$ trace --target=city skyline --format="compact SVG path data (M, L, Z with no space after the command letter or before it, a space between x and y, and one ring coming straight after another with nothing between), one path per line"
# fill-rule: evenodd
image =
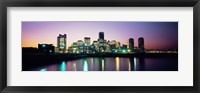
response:
M77 22L73 21L69 22L65 21L67 22L22 22L22 47L37 47L39 43L52 44L57 47L57 36L60 34L66 34L67 36L67 47L71 46L72 43L77 41L80 40L84 41L85 36L86 37L90 37L90 45L94 41L98 40L99 36L98 35L99 32L104 32L105 36L104 37L106 41L111 40L109 41L115 40L121 43L121 45L124 44L128 45L128 41L130 37L134 39L134 46L138 48L138 39L139 37L143 37L145 42L145 48L148 49L178 49L178 22ZM119 32L122 31L124 32Z

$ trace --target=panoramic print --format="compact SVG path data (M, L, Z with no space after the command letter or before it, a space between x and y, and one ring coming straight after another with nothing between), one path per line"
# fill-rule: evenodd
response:
M101 71L99 72L108 71L178 71L178 22L142 22L120 21L22 21L22 71L88 71Z

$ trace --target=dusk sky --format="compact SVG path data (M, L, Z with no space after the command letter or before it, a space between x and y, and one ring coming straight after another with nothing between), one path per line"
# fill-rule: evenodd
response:
M60 34L67 34L67 46L69 47L72 43L77 41L78 40L83 40L84 42L84 37L90 37L91 39L91 45L93 41L98 39L98 36L99 32L104 32L104 36L106 40L114 40L118 41L122 44L126 44L127 45L129 37L130 38L134 38L134 42L135 47L138 47L138 38L143 36L144 40L144 45L146 49L174 49L174 48L178 49L178 22L122 22L96 21L68 21L52 22L54 21L34 22L29 21L31 22L26 21L28 22L22 22L22 47L37 47L39 43L52 44L57 47L57 36Z

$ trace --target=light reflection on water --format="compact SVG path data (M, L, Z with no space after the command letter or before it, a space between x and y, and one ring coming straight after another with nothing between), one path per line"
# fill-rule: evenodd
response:
M48 71L46 70L48 69L44 68L39 71Z
M66 62L63 61L60 66L60 71L66 71L67 67L66 69Z
M136 62L136 58L134 58L134 71L136 71L136 64L137 66Z
M120 69L119 64L120 64L119 61L119 57L116 57L116 71L119 71L119 67Z
M84 58L76 60L70 61L64 61L60 63L41 67L34 69L34 71L178 71L178 58L140 58L133 57L135 58L123 58L118 57L114 58Z
M88 63L86 59L84 60L83 71L88 71Z

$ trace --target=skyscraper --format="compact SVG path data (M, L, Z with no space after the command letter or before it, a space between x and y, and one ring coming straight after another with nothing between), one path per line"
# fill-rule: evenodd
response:
M130 51L133 52L134 48L134 39L132 38L129 39L129 45L128 43Z
M100 39L104 40L104 32L99 32L99 39Z
M59 36L57 38L57 45L59 52L64 53L65 53L66 49L66 45L67 47L66 42L67 35L65 34L63 35L59 34Z
M105 43L106 43L104 39L104 32L99 32L99 40L98 38L99 44L99 52L104 52L106 48L105 47Z
M86 37L85 36L84 41L86 45L86 46L90 46L90 37Z
M138 47L140 50L140 51L144 52L144 38L143 37L139 37L138 40Z

